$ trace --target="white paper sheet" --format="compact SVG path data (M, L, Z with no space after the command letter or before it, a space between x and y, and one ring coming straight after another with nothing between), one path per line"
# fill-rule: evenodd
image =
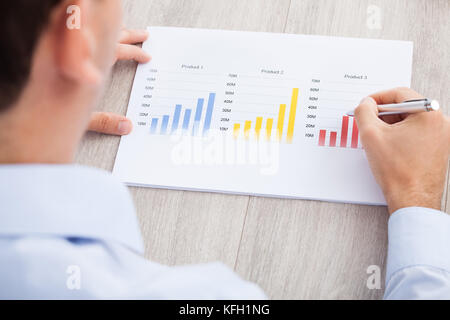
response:
M384 198L371 173L351 118L343 119L344 113L356 107L361 99L370 93L398 86L410 86L413 46L411 42L247 32L156 27L151 27L149 40L142 47L154 57L151 62L138 67L130 99L127 115L135 123L132 134L122 138L113 171L121 180L130 185L180 189L371 204L385 204Z

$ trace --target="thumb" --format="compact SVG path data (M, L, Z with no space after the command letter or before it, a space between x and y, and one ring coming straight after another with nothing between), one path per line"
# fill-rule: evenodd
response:
M123 116L117 114L104 112L94 112L91 117L89 125L88 130L100 133L112 135L126 135L130 133L132 129L132 124L130 120Z
M369 125L378 125L382 123L382 120L378 116L378 110L376 101L371 97L367 97L362 100L360 104L355 110L355 116L358 126L360 130Z

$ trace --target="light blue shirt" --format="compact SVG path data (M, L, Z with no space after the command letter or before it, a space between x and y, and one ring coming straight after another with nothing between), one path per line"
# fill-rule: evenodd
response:
M114 299L118 298L157 299L262 299L267 298L259 287L238 277L231 269L220 263L170 267L151 262L143 258L143 245L131 198L126 188L107 172L71 165L15 165L0 167L0 299ZM450 298L450 216L438 211L421 208L408 208L397 211L389 220L389 247L385 297L394 299L421 298Z
M412 207L398 210L390 217L388 233L389 237L388 258L387 263L385 299L450 299L450 215L433 209Z

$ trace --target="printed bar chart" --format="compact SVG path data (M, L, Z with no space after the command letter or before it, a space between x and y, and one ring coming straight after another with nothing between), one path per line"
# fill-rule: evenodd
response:
M353 119L351 128L350 130L349 116L343 116L342 118L340 134L340 141L339 148L349 148L348 142L349 136L351 140L350 143L350 148L355 149L359 148L359 132L356 121L357 120ZM329 144L326 143L328 130L321 129L319 132L318 146L322 146L337 147L338 133L337 131L329 131ZM351 135L348 134L351 129Z
M158 119L157 118L153 118L151 122L151 126L150 130L152 134L155 134L157 129L158 121Z
M293 88L289 113L290 114L286 114L287 104L281 104L278 106L276 127L274 129L274 118L269 118L265 120L265 136L266 140L270 141L272 137L272 130L276 129L276 140L280 143L283 139L283 134L286 134L286 143L292 143L293 141L296 117L298 105L299 92L299 88ZM254 127L252 130L252 125L253 121L249 120L244 122L244 128L243 133L246 140L250 139L252 135L253 129L257 140L261 139L261 132L263 129L264 117L260 116L255 118ZM238 139L240 132L241 125L235 124L233 130L233 136ZM287 124L287 130L285 130L285 119L288 115Z
M234 138L237 138L239 136L240 128L240 124L236 123L235 125L234 123L233 134Z
M249 121L245 121L244 131L244 135L245 139L249 139L250 135L251 123L253 122Z
M257 139L259 140L260 137L260 133L262 125L263 118L261 117L257 117L256 120L255 130Z
M341 136L340 148L345 148L347 147L348 131L349 116L344 116L342 119Z
M205 121L203 132L203 136L206 136L210 130L212 117L213 113L215 98L215 93L210 93L208 101L208 103Z
M154 135L158 133L158 124L161 123L159 130L159 134L162 135L175 134L181 127L183 134L188 134L190 131L192 136L200 136L201 124L205 100L204 98L199 98L196 104L195 113L193 113L193 109L183 109L183 105L179 104L175 105L173 116L168 115L164 115L160 118L155 117L151 118L150 127L150 134ZM214 109L215 97L215 93L209 93L208 103L203 126L203 135L207 135L210 129L212 117ZM192 132L191 129L191 124L192 126Z
M200 98L198 101L195 116L193 130L193 134L194 136L198 135L202 113L204 101L204 99Z
M330 132L330 147L336 147L337 133L338 132Z
M269 140L270 142L272 132L273 124L273 120L274 119L270 118L268 120L267 118L266 131L266 136L267 140Z
M325 146L326 134L326 130L320 130L319 135L319 146Z
M356 119L353 119L352 135L351 146L353 148L357 148L358 146L358 129L356 121Z
M186 109L185 112L183 123L183 132L185 132L186 133L189 127L189 125L191 114L191 109Z
M161 134L164 135L167 133L168 124L169 122L170 116L166 115L164 115L163 118L161 129Z
M287 137L287 141L288 143L292 143L293 139L294 130L296 114L297 110L298 98L299 90L298 88L294 88L292 98L290 111L289 118L288 128Z
M285 34L241 32L220 30L150 27L151 39L143 44L143 49L154 58L149 62L138 65L129 101L127 115L134 125L134 130L121 140L115 161L113 173L118 179L131 186L210 192L219 192L246 195L383 205L387 202L372 173L361 144L360 133L352 117L344 117L345 112L355 107L362 98L372 93L394 87L410 86L412 72L413 42Z
M281 103L278 115L277 132L277 140L280 141L281 141L283 130L285 114L286 109L286 105Z
M178 126L181 113L182 106L180 105L176 105L174 116L173 120L172 125L171 133L173 134L174 133L178 130Z

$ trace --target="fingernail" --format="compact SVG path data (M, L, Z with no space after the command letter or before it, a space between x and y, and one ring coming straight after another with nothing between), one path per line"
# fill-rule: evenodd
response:
M361 100L360 104L371 104L375 103L376 104L375 100L372 97L368 96L370 97L366 97Z
M120 135L126 135L130 133L132 129L132 125L131 121L127 120L122 120L121 122L120 120L118 127L118 131Z

